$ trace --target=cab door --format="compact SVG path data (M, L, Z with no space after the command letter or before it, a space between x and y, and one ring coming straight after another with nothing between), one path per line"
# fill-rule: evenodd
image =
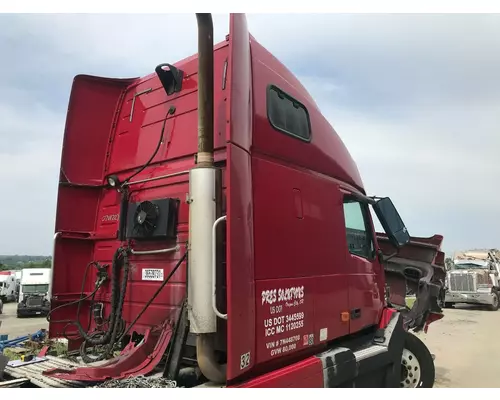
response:
M354 333L371 326L378 324L381 309L383 305L382 294L378 283L383 272L375 250L374 233L372 227L368 205L351 195L344 195L343 204L345 229L347 242L346 255L346 268L348 272L349 292L350 333Z

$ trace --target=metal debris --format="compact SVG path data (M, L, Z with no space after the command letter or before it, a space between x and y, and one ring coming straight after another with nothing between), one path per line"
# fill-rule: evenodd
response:
M119 380L115 379L113 380L109 380L101 384L93 387L96 388L177 388L177 382L160 377L146 377L141 375L137 376Z

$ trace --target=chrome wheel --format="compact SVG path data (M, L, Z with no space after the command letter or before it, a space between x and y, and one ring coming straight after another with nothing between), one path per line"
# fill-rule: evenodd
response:
M400 387L405 388L416 388L420 383L421 373L421 369L420 364L416 356L412 352L405 348L403 351L401 365L401 376Z

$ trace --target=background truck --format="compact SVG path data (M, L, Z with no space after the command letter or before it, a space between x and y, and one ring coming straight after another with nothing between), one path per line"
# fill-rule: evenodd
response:
M10 302L11 301L15 301L16 297L16 289L15 276L9 271L0 271L0 297L4 303Z
M445 307L450 307L457 303L478 304L487 305L490 310L495 311L499 309L500 273L500 251L494 249L490 250L473 250L457 253L454 258L452 269L447 272L447 291L445 297Z
M20 286L22 274L22 270L17 270L15 271L14 271L16 287L16 302L19 302L19 298Z
M67 338L70 353L80 361L60 359L5 369L11 377L30 376L32 383L43 386L95 385L103 381L158 374L184 387L433 387L435 377L434 360L424 343L410 331L426 331L430 323L444 317L436 301L442 283L441 236L412 238L390 199L367 196L357 166L341 140L298 79L248 32L245 15L232 13L228 37L214 46L211 14L196 14L198 25L198 53L174 64L161 63L145 78L114 79L80 75L73 82L65 128L58 193L49 333L50 338ZM404 302L407 284L413 285L417 299L410 310ZM385 233L375 232L370 207L380 221Z
M51 268L28 268L22 270L19 292L19 298L17 308L17 318L21 317L37 315L47 315L50 309L50 303L49 294L51 279Z

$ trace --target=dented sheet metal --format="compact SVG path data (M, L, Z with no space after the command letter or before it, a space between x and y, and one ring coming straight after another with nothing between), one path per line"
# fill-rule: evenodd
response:
M398 251L390 242L385 234L377 232L377 241L384 255L384 265L388 295L388 301L394 306L404 308L405 328L417 331L422 330L431 314L442 316L442 310L440 306L444 300L446 275L444 253L440 250L443 239L442 235L435 235L429 238L411 237L410 242ZM409 311L405 303L406 292L409 287L416 295L416 300Z
M66 381L59 379L49 377L42 375L42 372L56 368L64 368L68 369L77 367L78 364L65 359L51 356L46 356L46 360L35 363L25 363L27 364L14 367L6 366L4 373L4 379L7 376L15 379L26 378L30 380L33 385L44 388L80 388L85 387L88 385L84 382L72 381Z

